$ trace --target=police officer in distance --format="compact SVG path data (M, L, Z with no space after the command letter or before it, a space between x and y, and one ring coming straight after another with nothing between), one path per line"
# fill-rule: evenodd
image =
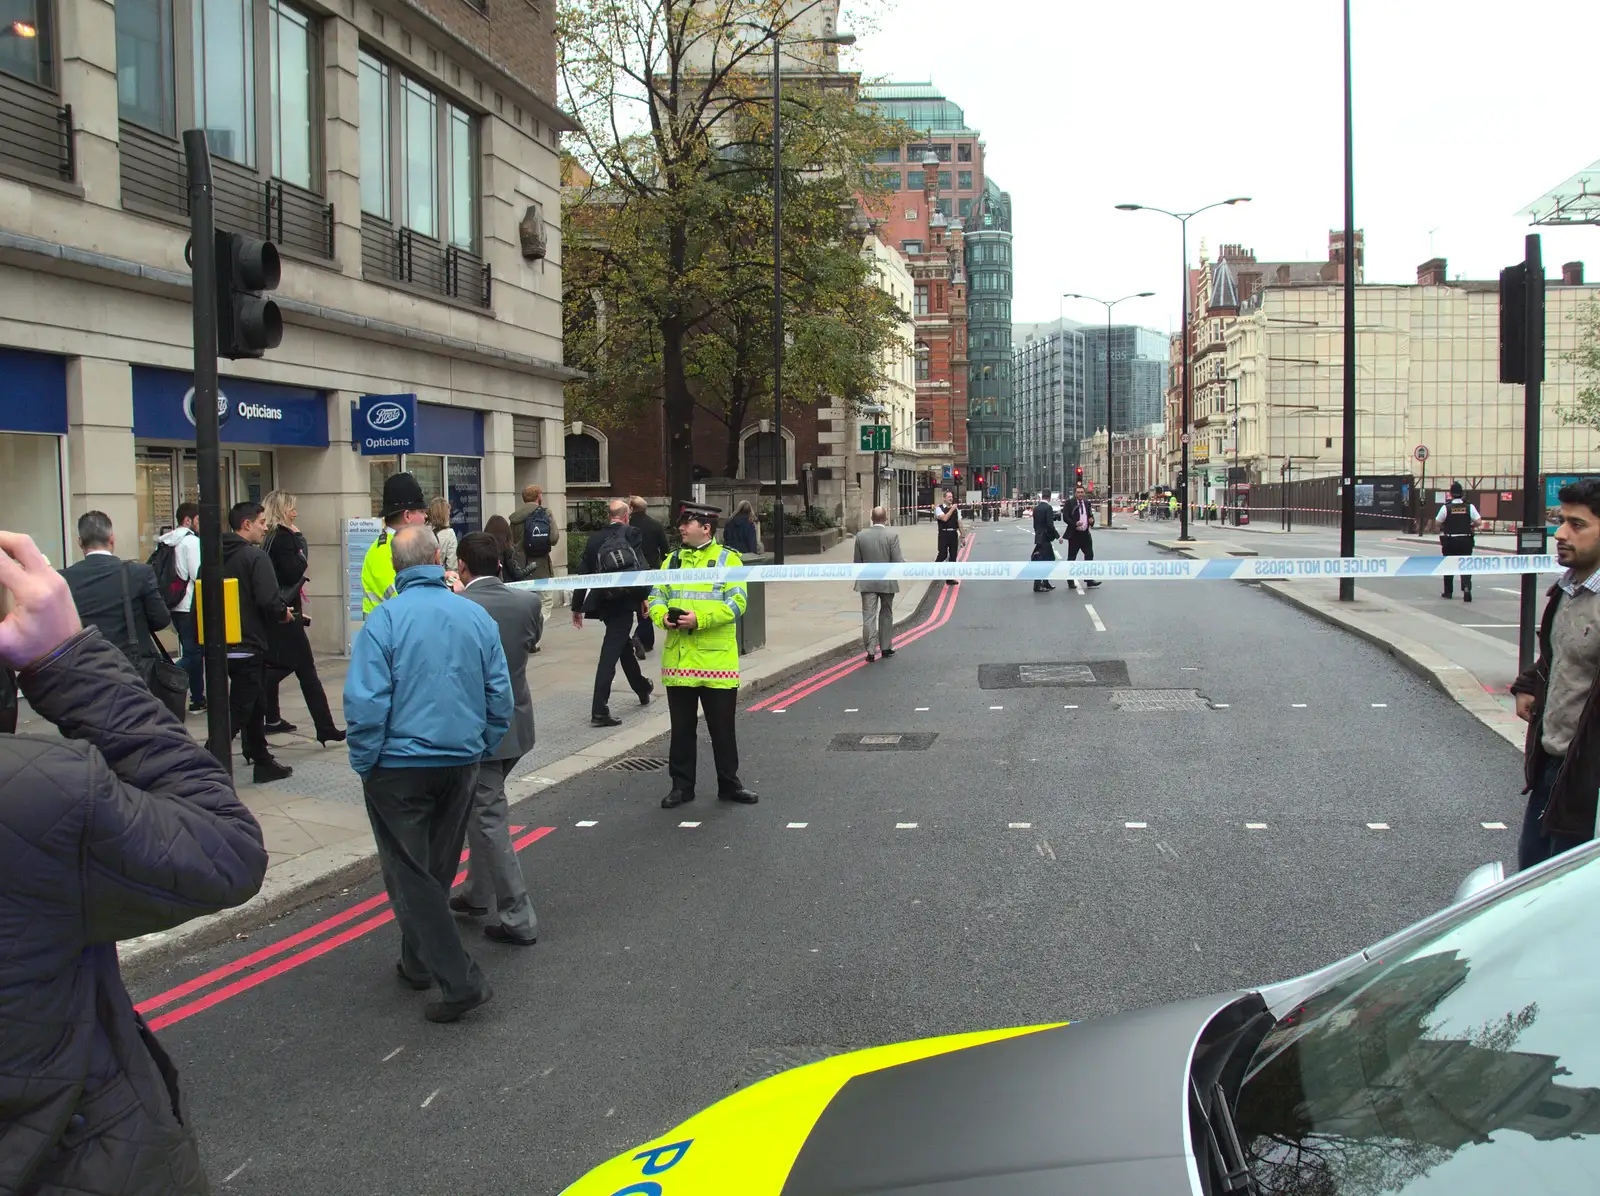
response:
M739 661L736 619L746 611L747 589L743 583L667 582L652 587L645 609L654 625L666 631L661 660L670 716L669 771L673 788L660 804L668 810L695 800L697 753L696 733L699 711L703 708L714 757L720 800L753 805L759 798L739 781L735 720L739 681ZM667 557L662 566L666 570L737 567L742 564L739 554L715 542L713 534L720 509L687 502L681 507L678 522L682 546Z
M426 522L428 504L418 483L410 472L398 472L385 478L382 495L382 517L385 522L385 530L369 548L364 558L361 576L363 592L363 618L396 593L396 575L392 555L392 539L405 526L417 526Z
M1472 555L1475 545L1474 533L1478 528L1481 518L1477 507L1465 500L1463 486L1458 480L1451 483L1448 497L1435 516L1438 523L1442 555ZM1470 603L1472 599L1472 578L1470 574L1461 574L1462 602ZM1453 597L1453 575L1444 575L1442 598L1449 599Z

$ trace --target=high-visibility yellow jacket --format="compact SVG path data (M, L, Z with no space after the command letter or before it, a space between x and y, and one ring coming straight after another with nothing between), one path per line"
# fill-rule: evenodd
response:
M744 613L748 599L745 583L661 583L651 589L646 608L653 623L666 631L662 655L662 678L665 685L731 689L739 686L739 665L736 618ZM669 555L661 567L687 569L737 567L743 564L738 553L712 541L698 549L683 547ZM697 625L693 631L674 630L665 626L669 606L695 613Z
M364 617L384 601L394 596L396 575L392 557L392 531L386 529L368 550L364 558L362 570L362 582L363 596L362 609Z

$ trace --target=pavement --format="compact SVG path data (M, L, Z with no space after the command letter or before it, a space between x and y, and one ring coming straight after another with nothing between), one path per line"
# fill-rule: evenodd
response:
M1288 977L1336 959L1444 906L1464 874L1489 859L1513 857L1520 810L1520 753L1392 656L1252 586L1229 582L1109 584L1086 593L980 581L938 588L892 660L839 662L740 703L741 776L762 798L751 808L706 800L664 812L661 737L636 744L637 769L588 769L542 787L512 810L541 925L535 948L490 945L467 918L460 928L496 989L493 1002L452 1027L425 1023L419 995L395 983L396 936L380 886L366 880L252 933L136 975L130 988L179 1068L204 1159L219 1193L557 1192L587 1169L761 1077L842 1051L934 1034L1098 1015ZM1032 541L1026 525L979 526L973 560L1017 560ZM1141 530L1097 532L1102 558L1155 558Z

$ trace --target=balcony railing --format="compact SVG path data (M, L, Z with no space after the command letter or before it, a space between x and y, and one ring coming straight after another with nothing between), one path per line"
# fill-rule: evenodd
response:
M0 162L33 174L68 182L76 182L76 138L71 105L63 105L52 91L0 72Z
M334 207L316 194L277 179L262 180L256 173L227 159L212 158L215 223L219 229L262 236L291 251L328 260L334 257ZM189 215L186 168L180 143L125 121L120 126L121 183L124 201L132 206L186 220Z
M953 441L915 441L913 449L915 454L921 456L936 456L940 457L952 455L954 450Z
M397 229L389 222L367 213L362 214L363 273L366 278L378 281L388 280L402 282L420 289L485 308L492 305L492 274L490 266L475 255L455 246L448 246L406 228Z

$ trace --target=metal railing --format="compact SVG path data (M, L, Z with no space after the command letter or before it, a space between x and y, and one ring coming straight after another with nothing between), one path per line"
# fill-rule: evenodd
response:
M492 301L492 272L489 264L473 254L456 246L448 246L406 228L396 228L389 222L368 213L362 213L363 271L367 278L399 281L433 293L487 308Z
M0 161L32 173L71 182L76 181L76 134L71 104L61 104L59 96L49 90L0 72Z

